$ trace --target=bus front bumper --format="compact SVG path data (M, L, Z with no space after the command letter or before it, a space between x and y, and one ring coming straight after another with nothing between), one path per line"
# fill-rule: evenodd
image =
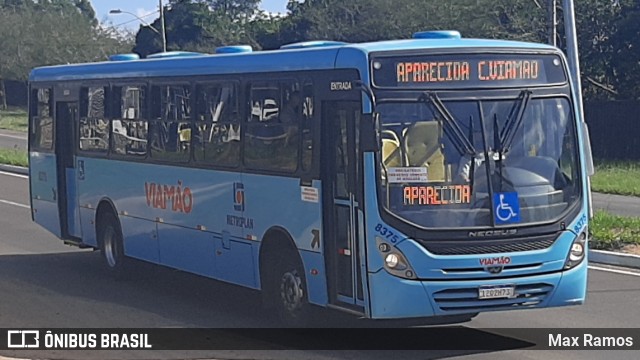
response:
M586 258L581 264L570 270L541 275L533 275L524 277L482 280L452 281L409 280L396 277L383 270L369 274L369 283L371 310L370 318L377 319L406 318L424 317L496 311L578 305L584 302L586 294L587 272L587 263ZM479 288L513 287L515 292L510 298L479 299Z

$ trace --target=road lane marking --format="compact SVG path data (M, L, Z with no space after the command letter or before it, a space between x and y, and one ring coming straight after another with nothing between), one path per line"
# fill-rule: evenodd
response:
M23 204L18 203L6 200L0 199L0 203L2 203L15 206L24 208L29 209L30 209L30 206Z
M613 269L595 266L588 266L589 270L590 269L601 271L614 273L639 277L640 277L640 273L628 271Z
M0 132L0 136L12 138L22 140L27 140L27 137L25 136L14 135L6 134L1 134Z
M26 175L21 174L17 174L9 172L0 171L0 175L4 175L16 177L26 179L30 178Z

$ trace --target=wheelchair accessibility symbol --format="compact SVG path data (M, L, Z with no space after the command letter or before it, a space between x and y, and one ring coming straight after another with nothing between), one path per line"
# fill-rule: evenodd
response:
M515 192L510 192L508 193L498 193L494 194L493 204L495 211L496 223L499 224L515 223L520 222L520 211L518 199L518 194Z

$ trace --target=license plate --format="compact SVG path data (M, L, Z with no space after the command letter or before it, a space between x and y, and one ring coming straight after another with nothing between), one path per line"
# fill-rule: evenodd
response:
M483 287L479 288L478 299L488 299L507 298L511 298L515 297L515 285L501 285L497 286L493 286Z

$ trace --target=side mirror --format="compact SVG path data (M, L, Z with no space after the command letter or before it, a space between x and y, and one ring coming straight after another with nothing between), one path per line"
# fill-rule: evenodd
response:
M579 129L580 130L583 143L582 149L584 153L586 170L587 176L592 176L595 172L590 141L589 133L587 124L583 121Z
M363 152L375 152L379 151L380 147L380 133L379 114L375 112L371 114L363 114L361 123L360 134L360 145Z

